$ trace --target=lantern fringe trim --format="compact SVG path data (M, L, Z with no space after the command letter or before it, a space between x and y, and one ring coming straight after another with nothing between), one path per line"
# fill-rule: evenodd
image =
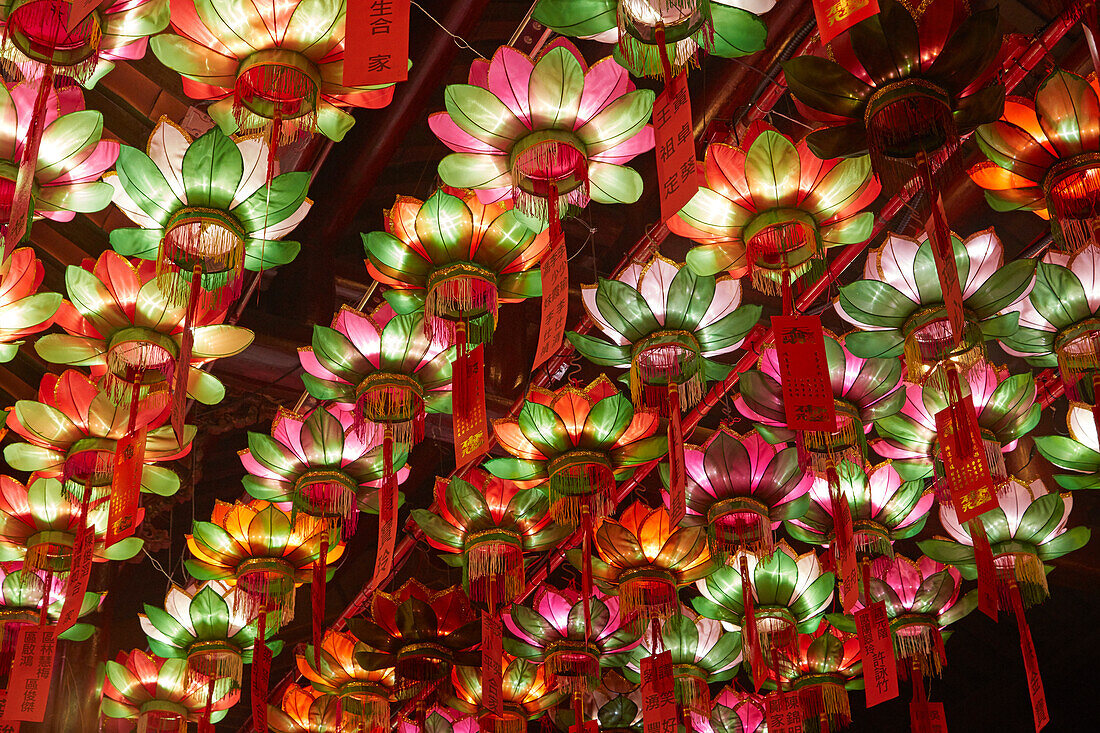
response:
M709 721L711 711L711 699L709 687L705 679L695 675L707 673L693 665L674 665L675 690L677 700L687 713L689 711ZM676 674L677 668L687 669L680 674Z
M152 408L167 407L170 400L169 387L172 383L177 364L175 359L163 346L142 340L135 339L120 342L110 346L106 353L107 368L102 387L113 402L121 406L128 405L136 390L139 403L145 403ZM150 382L145 381L146 372L158 372L164 379ZM151 398L156 403L147 403Z
M946 378L942 364L950 360L956 366L961 380L972 369L985 363L985 349L983 340L975 332L981 333L971 322L966 323L966 332L958 348L964 349L956 353L950 324L946 316L941 319L933 320L906 334L904 341L904 356L909 382L916 384L930 384L942 392L947 393ZM933 310L945 310L942 306Z
M1050 218L1053 240L1060 251L1072 254L1097 243L1096 229L1100 224L1100 204L1095 187L1095 179L1088 175L1100 165L1100 155L1096 152L1088 152L1060 161L1047 171L1042 186Z
M378 695L356 695L340 696L340 702L341 712L346 711L357 721L358 727L353 726L354 730L371 731L384 731L389 729L390 721L390 708L388 700Z
M41 78L47 66L53 66L55 70L60 70L60 78L55 77L55 85L59 88L61 79L69 79L84 86L91 78L100 60L99 48L102 32L96 12L90 13L70 31L67 27L68 15L56 13L54 2L39 1L27 2L10 10L0 43L0 66L9 77L28 81ZM70 44L77 37L82 47L92 49L89 55L70 65L56 60L46 61L28 57L16 45L11 36L11 30L16 24L25 25L28 19L32 28L63 39Z
M623 618L632 625L633 631L643 632L654 621L664 621L673 616L678 611L679 601L675 585L671 579L659 571L641 569L641 573L620 581L618 591Z
M589 692L599 686L600 679L600 670L598 658L590 652L564 650L556 651L552 647L545 656L545 664L549 685L558 690L572 694Z
M380 435L387 427L391 430L394 443L412 446L423 440L426 417L423 398L418 391L419 385L414 379L400 375L377 373L367 378L359 387L353 415L354 421L353 427L361 438L366 439L371 432L376 434L376 443L380 440ZM401 383L386 382L393 379L400 379Z
M309 534L322 530L326 531L339 529L342 539L348 539L355 533L358 515L358 497L356 491L341 479L302 481L310 475L308 473L300 477L294 488L292 496L291 519L296 528Z
M273 570L268 567L239 573L236 582L239 592L234 594L234 612L242 614L246 619L256 619L260 613L273 613L275 617L274 622L269 628L270 633L294 619L295 585L293 578L293 570L288 566L284 569ZM290 585L289 593L282 587L285 583ZM260 558L266 562L270 562L271 558Z
M551 460L549 484L550 514L556 523L575 528L580 522L583 507L587 506L594 519L606 516L614 507L616 483L614 473L606 459L600 455L592 454L587 461L583 455L578 456L577 452L564 454L556 460L562 460L562 464L556 468Z
M656 2L641 0L621 0L617 3L618 49L628 68L640 76L655 78L663 78L664 72L660 54L664 52L654 43L647 43L638 38L631 30L634 20L643 20L636 14L632 15L629 11L630 6L643 6L644 10L665 9L675 9L685 12L685 23L692 12L702 13L703 19L698 29L692 34L673 42L666 42L665 46L673 46L669 59L674 75L689 65L698 67L697 51L702 48L708 53L714 48L714 26L706 0L660 0Z
M91 483L91 502L95 503L106 497L114 472L114 454L111 450L81 450L67 456L63 465L61 478L63 494L71 501L77 503L82 501L85 485Z
M515 208L526 216L547 222L551 210L558 212L559 217L564 216L568 206L585 207L590 199L586 157L575 145L551 138L535 143L514 154L510 167L512 183L512 196ZM564 193L558 192L555 207L551 207L548 200L549 192L543 195L525 190L518 182L525 180L535 179L542 183L555 181L554 172L575 170L583 162L583 169L576 186ZM559 190L555 187L551 187L555 193Z
M248 67L238 77L233 94L233 114L241 135L263 134L276 139L267 141L280 147L295 142L302 134L311 134L316 130L317 120L316 106L319 100L319 89L313 78L299 68L275 63L262 63ZM284 103L307 104L308 111L291 117L281 116L277 112L271 120L247 107L247 102L261 96L256 91L261 89L267 90L262 96L272 100L290 100Z
M775 544L772 523L768 515L745 511L734 511L717 516L709 522L707 528L712 554L725 556L726 564L731 565L735 554L741 550L757 558L769 558L774 552Z
M460 320L464 323L467 343L472 346L480 344L491 343L498 319L498 290L495 283L480 277L460 275L447 277L450 267L433 273L432 279L441 278L429 286L426 294L424 328L427 337L438 344L455 345L458 329L456 323ZM453 268L459 273L466 269L460 265Z
M844 728L851 722L851 713L848 693L843 685L830 681L817 682L800 690L800 701L803 709L804 719L817 720L822 714L826 715L831 723L835 723Z
M940 632L929 624L907 625L894 633L895 648L900 660L916 660L923 675L928 676L933 674L937 677L941 676L943 663L935 649L935 635ZM908 665L902 664L898 665L903 669Z
M668 417L669 405L669 382L675 383L681 413L690 410L702 399L705 389L705 377L702 358L699 354L676 343L664 343L644 349L632 360L629 375L632 401L636 409L654 412L663 417Z
M922 186L922 178L913 174L919 156L925 156L932 170L936 170L941 178L958 170L944 170L945 166L959 142L959 135L955 124L949 97L944 90L921 78L910 77L881 87L867 101L864 120L870 157L875 174L885 186L893 188ZM928 149L923 151L924 146L915 143L934 142Z
M188 216L167 228L158 253L156 274L158 287L170 303L181 308L187 306L192 286L192 275L195 264L201 267L199 304L202 309L218 311L224 310L239 297L242 289L245 253L244 233L234 231L223 223L225 212L214 212L216 219L202 216L201 210L185 209L173 216L174 220L181 214Z
M524 568L522 547L511 541L483 541L466 551L470 599L477 603L490 603L497 605L512 603L522 591L524 586ZM489 530L493 534L499 534L498 530Z
M1049 597L1049 588L1043 564L1036 555L1028 552L1010 552L995 556L994 561L998 582L998 590L1003 608L1011 608L1012 604L1009 592L1011 582L1015 582L1018 587L1021 600L1026 609L1039 604Z
M207 651L200 649L195 649L189 652L187 659L187 683L189 687L198 686L205 686L211 679L215 680L229 678L239 687L243 674L243 659L240 653L227 648L228 645L215 641L219 648ZM201 647L204 642L200 642L194 647Z

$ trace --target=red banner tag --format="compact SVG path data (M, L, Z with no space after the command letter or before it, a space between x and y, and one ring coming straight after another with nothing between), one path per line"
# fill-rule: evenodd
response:
M23 153L18 165L10 213L7 224L2 227L3 244L0 248L0 262L5 261L13 248L24 239L28 231L32 214L32 196L35 175L45 123L46 107L50 92L53 86L54 68L53 64L47 64L39 81L30 124L25 136Z
M29 625L21 628L17 639L7 692L10 703L6 705L4 713L5 719L11 721L43 722L47 708L56 644L57 627Z
M641 663L641 672L643 727L643 733L666 733L677 730L677 709L675 697L671 656L670 652L666 651L659 654L642 658Z
M7 696L6 691L0 689L0 733L19 733L21 724L19 721L6 720L5 715Z
M410 18L410 0L350 0L346 5L346 32L342 82L345 87L354 87L387 84L404 81L408 78L409 32Z
M941 197L936 194L932 207L931 215L924 225L931 247L943 298L952 332L953 341L956 345L960 343L965 333L965 317L961 285L953 250L952 241ZM926 162L921 167L925 187L931 196L933 189L932 181Z
M94 546L94 528L89 526L78 530L73 549L70 572L65 584L65 600L57 624L57 634L63 633L73 626L79 617L89 582Z
M114 465L105 545L109 547L116 542L132 535L136 531L140 491L146 444L146 426L141 426L117 441L114 457Z
M591 628L591 608L590 599L594 597L593 585L592 556L594 544L594 522L587 505L582 507L582 524L583 528L582 547L583 554L582 567L582 587L583 607L586 635Z
M368 587L368 593L373 593L388 577L392 569L397 527L397 483L396 476L392 475L384 480L380 489L379 500L379 530L374 573Z
M835 563L841 586L842 607L846 613L852 612L859 600L859 578L853 534L853 523L847 497L840 491L836 481L834 469L829 468L830 497L834 510L834 543Z
M454 443L456 459L456 467L462 467L483 453L487 445L487 420L484 391L483 356L483 346L479 345L464 354L460 352L453 364L453 409Z
M919 702L911 702L910 707L912 733L948 733L944 711L943 703Z
M754 687L758 693L766 676L763 655L759 640L759 635L755 620L754 596L752 587L749 577L747 557L742 554L739 559L744 616L743 630L746 647L750 654L750 662L751 674Z
M972 519L998 507L995 488L986 459L975 412L971 396L965 395L958 403L938 412L935 417L940 454L944 469L944 479L950 492L951 502L958 521L964 524Z
M973 544L978 577L978 609L995 621L998 621L999 600L998 602L996 572L992 554L982 520L978 517L970 521L968 527Z
M673 386L669 391L668 454L670 474L670 486L669 490L670 504L670 524L678 527L686 515L686 471L678 389Z
M537 368L558 351L561 345L568 313L568 266L564 239L560 237L553 237L549 248L543 256L540 265L540 272L542 288L542 309L538 344L532 368Z
M666 221L677 215L699 189L699 181L694 140L692 115L685 70L672 79L672 83L656 96L652 118L653 122L662 220Z
M850 28L857 23L879 13L879 8L877 0L812 0L822 45L828 43L836 37Z
M837 429L835 407L826 360L822 328L819 316L772 316L771 321L780 372L785 414L789 429L833 432Z
M777 692L767 695L764 699L766 720L768 733L803 733L803 713L798 692L792 692L788 693Z
M1028 689L1032 705L1035 729L1037 733L1050 722L1045 696L1045 692L1030 629L1027 623L1018 588L1014 581L1010 583L1009 593L1017 623L1026 675Z
M502 619L498 616L483 610L481 614L482 638L482 706L491 714L499 718L503 718L502 663L503 656L502 637Z
M855 620L862 658L865 683L867 706L871 707L899 696L897 666L890 629L884 602L880 601L855 612Z

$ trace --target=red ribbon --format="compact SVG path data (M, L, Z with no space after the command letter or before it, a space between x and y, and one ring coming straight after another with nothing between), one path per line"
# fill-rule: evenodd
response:
M315 669L320 670L320 659L324 622L326 598L326 579L327 573L326 560L328 552L328 532L325 528L321 541L319 557L314 561L312 572L311 594L312 610L312 638L314 665Z
M267 720L267 700L271 661L270 652L266 645L266 620L267 612L266 608L260 611L257 621L257 633L253 646L253 658L251 674L251 695L253 726L255 733L267 733L268 729Z

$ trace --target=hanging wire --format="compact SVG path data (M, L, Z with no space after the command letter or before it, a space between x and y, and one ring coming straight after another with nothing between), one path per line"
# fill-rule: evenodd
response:
M480 58L487 60L485 56L472 47L465 39L451 31L414 0L410 3L418 9L434 23L447 34L452 37L458 47L466 49L470 51Z

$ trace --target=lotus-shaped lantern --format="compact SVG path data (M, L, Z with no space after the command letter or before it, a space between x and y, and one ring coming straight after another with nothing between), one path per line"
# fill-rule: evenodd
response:
M587 359L598 365L629 369L632 399L636 409L656 410L666 415L674 388L680 410L689 410L701 400L707 380L724 379L730 368L711 359L735 350L760 317L760 305L741 305L741 286L737 280L696 275L692 270L657 255L644 264L631 264L615 279L600 279L598 284L582 287L582 300L588 314L610 341L569 331L567 338Z
M239 604L233 596L243 591L218 581L211 581L182 588L173 584L167 593L162 607L145 604L145 613L139 615L141 626L148 638L151 651L160 657L186 660L190 683L205 687L210 679L230 678L236 687L240 686L244 664L252 664L253 645L258 633L257 622L247 618L237 610ZM280 652L284 642L270 639L266 644L274 655Z
M1068 475L1056 475L1055 480L1064 489L1091 489L1100 488L1100 446L1092 410L1089 406L1070 402L1067 418L1069 436L1052 435L1048 436L1034 436L1035 445L1040 454L1057 467L1072 472Z
M360 652L368 652L372 650L347 632L328 630L324 635L318 655L311 644L296 654L297 667L300 673L309 680L315 692L339 698L343 710L353 717L352 730L357 724L370 731L389 729L390 719L390 700L394 683L393 669L369 670L362 668L356 658ZM320 665L314 664L315 657Z
M419 690L423 683L438 683L449 675L454 665L475 666L480 663L480 653L472 649L480 640L480 625L461 587L452 587L433 593L414 578L408 581L394 594L377 591L371 602L370 617L353 617L347 621L351 632L374 651L361 651L356 654L356 661L362 668L370 670L395 669L398 699L407 699Z
M824 474L828 465L844 459L862 464L865 456L865 436L874 421L898 412L904 403L905 393L901 386L904 367L897 359L881 358L860 358L849 351L844 340L825 333L824 348L836 416L836 429L832 431L793 431L788 428L778 353L776 348L767 349L761 356L758 369L743 373L739 383L740 393L735 403L742 415L757 422L757 430L771 442L780 443L795 437L808 462L819 476Z
M667 438L657 434L659 420L653 413L635 412L629 399L617 391L603 374L584 388L565 385L554 392L533 386L517 418L502 418L493 423L498 442L512 457L490 459L484 466L496 476L517 482L521 488L530 488L548 481L551 513L557 523L576 526L585 507L593 517L605 516L613 504L616 481L627 478L636 466L658 459L667 452Z
M926 490L923 480L904 481L891 462L884 462L865 472L863 466L844 461L836 466L837 485L835 489L838 500L841 495L847 500L852 520L852 534L857 553L872 558L893 558L893 541L914 537L923 529L935 498L934 493ZM829 480L818 478L811 489L812 504L803 516L787 523L787 531L795 539L821 546L834 544L836 537L835 521L837 508L834 504Z
M14 563L4 563L0 568L0 649L0 656L10 661L15 649L18 630L23 627L37 625L41 619L41 607L48 593L47 613L51 622L56 623L66 600L66 580L53 574L20 566ZM87 623L75 623L57 638L72 641L84 641L95 632L95 627ZM105 593L85 592L79 611L79 617L86 616L97 609Z
M137 227L117 228L110 233L111 246L122 255L156 261L157 281L168 298L178 306L186 305L199 269L197 298L211 310L225 310L240 293L244 270L263 271L292 261L299 253L300 243L282 240L305 216L313 203L306 196L310 176L309 172L285 172L266 182L257 172L263 170L270 154L266 142L256 137L234 140L216 127L196 139L166 118L161 118L149 139L146 151L127 146L121 147L115 172L103 178L114 187L113 201Z
M577 593L542 587L537 591L531 608L515 603L504 617L505 624L514 637L504 637L504 647L509 653L542 664L546 670L550 687L572 693L592 691L599 683L601 669L621 667L628 659L630 650L638 640L638 634L625 627L620 612L618 598L595 593L589 600L590 626L585 626L584 603Z
M349 730L354 730L355 723L350 714L345 714L339 696L321 693L306 687L300 687L291 683L284 694L279 707L268 705L268 724L272 733L338 733Z
M1065 70L1055 69L1037 88L1033 101L1019 98L1006 99L1002 118L979 127L976 136L979 147L988 159L972 168L969 173L974 182L985 190L986 200L996 212L1030 210L1050 222L1054 240L1061 249L1072 253L1096 242L1094 228L1100 221L1100 135L1095 123L1096 114L1100 112L1100 98L1095 77L1087 79Z
M945 661L936 650L946 627L968 615L977 605L977 593L972 591L960 597L961 575L957 569L922 556L916 562L896 554L893 562L873 568L869 589L871 602L884 602L899 662L916 664L924 675L939 674ZM849 633L856 633L856 624L852 617L831 613L828 618L833 625ZM862 595L852 612L863 608Z
M1009 338L1018 327L1019 314L1011 309L1026 297L1034 281L1035 261L1024 258L1005 263L1003 245L991 228L962 241L952 233L952 246L963 298L965 329L959 344L955 344L930 245L926 235L917 240L891 233L881 247L869 252L862 279L841 288L836 308L840 316L862 330L846 337L846 347L862 358L905 356L910 381L920 381L938 364L951 360L963 371L984 359L984 340Z
M829 44L829 59L805 54L782 63L789 88L805 114L829 125L806 136L809 147L821 158L847 157L870 152L876 175L894 185L903 185L912 175L911 161L923 155L943 161L956 149L961 138L981 124L998 119L1004 107L1005 88L994 76L1000 67L995 62L1001 43L997 7L971 14L967 6L954 0L934 0L914 7L896 0L879 0L880 12L859 23Z
M210 721L215 723L222 719L237 699L231 680L225 678L215 681L212 686L189 685L187 660L178 658L164 659L135 648L130 653L120 652L116 660L107 660L101 712L107 717L136 720L138 731L186 731L189 722L197 722L203 719L209 703Z
M790 138L762 123L752 125L739 145L715 143L708 146L704 168L705 184L667 226L675 233L699 243L687 255L687 266L701 275L714 275L726 269L734 278L750 274L754 288L771 295L781 295L784 276L791 286L822 261L828 248L861 242L870 237L875 215L865 210L877 197L881 188L872 176L868 157L822 160L811 153L805 141L794 143Z
M690 614L677 614L666 620L662 627L660 637L656 639L657 649L652 648L654 639L644 634L642 643L636 650L633 661L624 671L630 681L640 681L640 659L665 650L671 653L676 697L686 714L690 712L696 722L693 729L704 729L711 715L711 702L709 684L728 681L737 673L742 653L742 637L739 631L725 630L719 621Z
M847 634L822 621L820 627L812 633L799 633L793 655L778 657L780 675L790 681L789 689L799 694L805 727L812 729L817 726L821 715L826 716L830 731L847 726L851 720L848 690L864 690L860 647L856 636Z
M426 315L425 326L429 337L438 343L457 344L456 330L461 324L469 345L490 342L497 324L499 302L515 302L541 294L541 282L538 271L533 269L547 248L550 237L527 227L508 201L482 203L473 191L436 191L425 202L401 195L384 216L385 231L376 231L363 235L368 273L377 281L395 288L386 297L407 301L397 306L403 313L422 306Z
M46 330L50 325L62 299L60 294L51 292L38 292L44 275L43 265L36 257L33 248L23 247L14 250L9 257L0 264L0 363L6 363L14 358L25 337Z
M101 112L85 109L82 93L77 87L48 93L41 123L43 128L32 188L32 214L57 221L71 221L76 213L99 212L111 202L111 187L97 180L116 161L119 151L118 142L102 140L103 120ZM16 175L29 137L38 84L20 83L0 91L0 173L0 223L6 223L17 213L12 211ZM39 3L32 1L23 4L29 6Z
M398 315L387 302L368 315L345 306L334 317L331 328L315 325L312 346L299 349L299 356L306 373L302 377L307 390L317 399L334 401L343 409L352 413L361 432L368 424L377 427L379 433L389 427L396 442L410 445L423 437L425 413L449 413L451 409L451 362L456 351L433 342L424 335L423 314Z
M118 440L125 436L130 426L130 408L115 404L110 394L89 377L71 368L59 376L47 374L40 380L38 400L19 400L7 414L7 426L27 442L10 444L4 448L5 461L15 470L36 472L44 476L61 478L67 491L80 500L86 486L92 489L91 501L98 501L107 494L113 474L114 453ZM171 470L149 464L177 459L189 453L196 428L190 425L185 426L183 444L177 441L171 426L158 424L163 421L162 408L154 406L138 407L135 425L148 425L141 481L142 491L164 496L172 496L179 489L179 479Z
M68 266L65 277L69 300L63 302L54 320L66 333L45 335L36 342L35 350L46 361L72 366L88 367L94 376L105 375L103 386L117 403L154 396L160 408L167 404L176 369L187 369L187 395L205 404L217 404L224 396L224 388L219 379L198 367L218 359L239 354L254 340L251 330L221 323L225 313L202 309L189 324L185 324L185 310L165 297L156 280L153 262L140 262L136 267L116 252L105 250L91 267ZM189 325L193 340L188 364L179 364L184 336Z
M25 568L51 570L56 575L71 571L74 544L81 527L80 503L72 503L57 479L33 475L27 487L7 476L0 476L0 562L21 562ZM104 503L89 508L87 523L94 528L93 561L100 562L129 560L142 549L144 541L137 537L127 537L104 548L103 541L107 527L108 506ZM145 514L139 507L136 524L140 524Z
M559 34L617 44L615 57L635 76L660 76L662 72L662 52L675 73L693 64L700 49L711 55L728 58L753 54L763 49L766 38L766 26L758 16L774 7L776 0L597 0L577 3L570 0L541 0L535 7L534 18Z
M479 722L476 716L466 715L448 707L436 705L423 710L423 720L410 720L402 715L395 729L398 733L479 733L480 729Z
M1032 373L1010 375L1008 371L983 363L970 371L960 383L964 396L968 391L973 402L987 462L995 482L1002 485L1007 477L1003 454L1013 449L1018 439L1032 430L1039 423L1041 406L1035 402L1036 388ZM894 467L906 481L942 474L935 415L949 406L946 396L930 382L923 387L911 384L906 386L906 402L901 411L876 422L875 427L880 439L873 443L874 451L893 460Z
M723 425L700 447L688 447L685 451L686 497L687 514L680 525L706 527L711 554L725 559L740 549L759 556L770 555L774 546L774 531L782 521L798 518L807 510L812 476L799 469L796 449L772 445L754 431L742 436ZM669 482L667 463L660 463L659 469L666 488Z
M739 555L745 558L745 575L741 573L740 564L721 568L695 584L703 596L692 600L695 610L707 617L722 622L728 629L743 628L746 622L743 589L743 578L747 579L753 592L754 620L765 663L772 663L772 650L786 649L794 641L796 633L815 629L833 598L834 575L823 571L814 551L799 555L785 542L780 542L771 556L767 558Z
M529 721L536 720L564 698L564 692L554 690L548 683L544 667L521 658L514 658L504 655L500 661L502 668L502 682L503 718L487 714L479 720L480 730L489 733L522 733L527 730ZM446 703L451 707L466 714L478 714L483 706L482 693L482 671L479 667L457 666L452 673L454 694Z
M438 513L416 508L410 514L424 532L429 543L440 552L457 554L463 570L463 584L472 601L494 608L510 604L518 597L524 586L524 553L545 552L567 535L569 529L551 523L546 493L542 488L520 489L514 483L500 479L479 469L467 472L467 480L454 476L449 481L437 480L435 486L435 503Z
M194 521L192 534L187 535L187 543L193 557L184 562L190 575L200 581L222 581L237 588L235 611L255 620L259 613L275 612L272 621L277 625L285 624L293 617L295 588L312 580L312 567L318 560L330 566L342 556L344 548L332 530L316 525L295 525L287 514L268 502L254 500L247 503L216 502L209 522ZM322 546L328 550L322 558Z
M334 407L318 407L303 417L281 408L274 419L270 435L253 432L248 433L249 448L239 453L248 475L243 480L245 488L253 498L280 504L290 503L292 519L308 518L342 532L345 538L354 533L356 513L359 508L372 513L378 513L378 489L384 475L384 445L370 446L352 426L353 420L351 414ZM393 447L392 468L403 469L407 458L407 447L400 444Z
M206 111L226 134L250 133L273 128L272 136L283 141L293 141L299 133L317 132L338 143L355 121L343 107L380 108L390 104L394 84L350 87L343 84L346 1L303 0L276 13L245 0L171 0L172 32L156 36L150 45L158 60L183 76L184 91L193 98L216 100Z
M706 533L702 527L676 527L671 525L668 512L665 508L651 509L640 502L636 502L623 511L619 520L606 519L595 533L595 544L598 557L592 557L593 578L606 589L617 593L623 619L638 633L649 627L651 622L669 618L679 612L677 589L707 576L714 568L714 562L707 548ZM579 549L575 549L568 552L568 559L579 569L583 564Z
M145 55L149 36L164 30L169 25L169 0L98 0L81 4L68 0L5 0L0 7L0 23L3 27L3 42L0 46L0 59L18 69L25 80L39 77L48 65L55 72L69 77L90 88L114 68L115 62L138 60ZM70 12L86 14L70 25Z
M736 690L731 686L727 686L714 698L710 721L711 733L766 733L766 724L765 705L762 697L753 693Z
M999 590L1004 594L1011 583L1016 583L1025 606L1031 606L1043 601L1049 594L1044 563L1083 547L1092 534L1088 527L1066 527L1073 502L1071 494L1049 493L1040 480L1027 484L1011 478L1007 491L999 497L1000 507L984 514L982 518L997 572ZM940 520L951 539L937 538L917 542L921 551L934 560L956 567L967 580L978 578L973 546L968 527L958 523L952 508L940 505Z
M567 205L585 206L590 198L599 203L634 203L642 193L642 176L623 164L654 146L653 130L648 124L654 100L653 91L635 89L624 68L609 57L589 67L578 49L565 39L556 39L532 59L508 46L499 47L491 61L474 60L466 84L447 85L444 95L447 110L428 117L431 129L452 152L439 163L439 177L449 186L474 189L485 203L513 197L517 211L546 222L551 208L563 217Z
M603 675L599 686L582 700L582 714L585 720L597 720L603 733L642 733L642 701L640 685L631 683L615 670L606 670ZM563 706L554 711L553 718L555 728L564 733L575 724L575 710L570 706Z

